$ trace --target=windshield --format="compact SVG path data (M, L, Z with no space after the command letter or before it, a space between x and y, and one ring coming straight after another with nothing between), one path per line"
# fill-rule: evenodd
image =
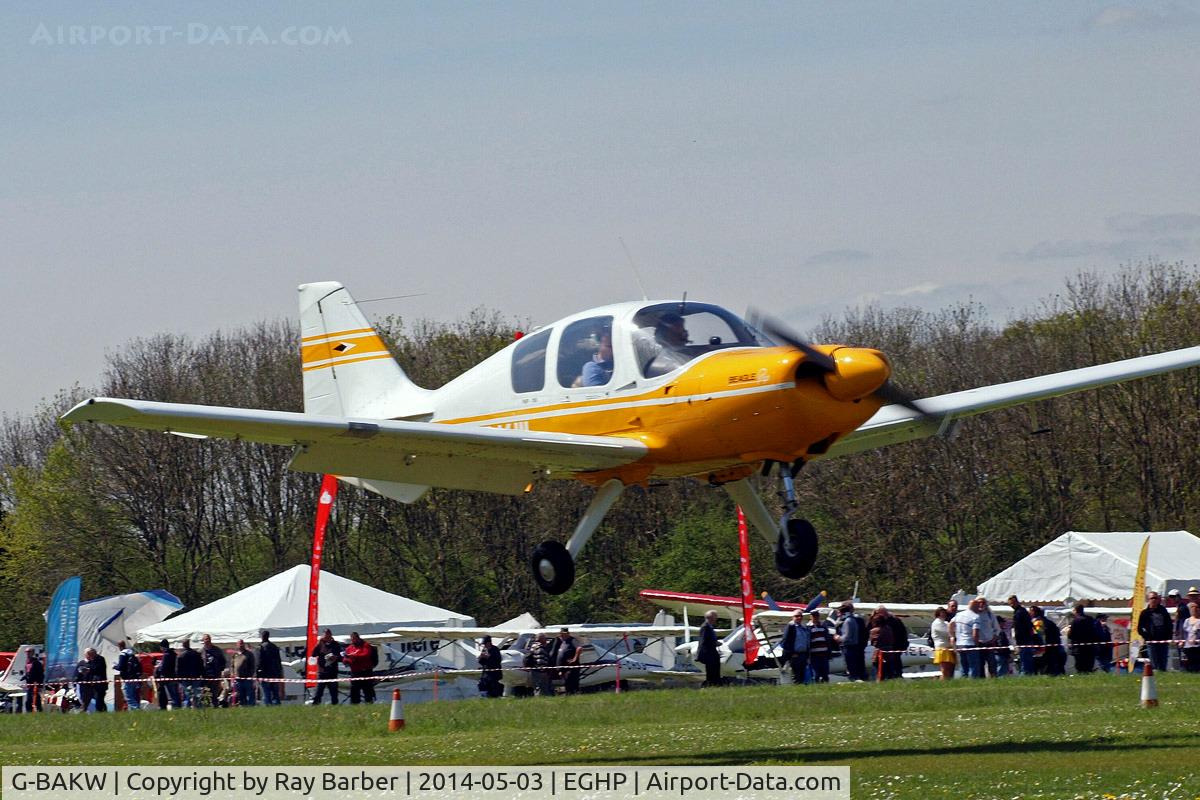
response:
M634 343L638 364L644 376L649 378L665 374L708 352L733 347L750 347L773 346L773 342L735 315L718 306L683 301L658 304L641 309L634 317Z

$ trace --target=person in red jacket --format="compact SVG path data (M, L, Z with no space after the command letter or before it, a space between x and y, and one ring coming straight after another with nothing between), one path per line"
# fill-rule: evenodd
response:
M352 632L350 636L351 640L344 651L344 662L348 665L350 672L350 704L357 704L362 701L373 703L375 699L374 692L373 669L375 662L373 648L369 643L362 639L358 632Z

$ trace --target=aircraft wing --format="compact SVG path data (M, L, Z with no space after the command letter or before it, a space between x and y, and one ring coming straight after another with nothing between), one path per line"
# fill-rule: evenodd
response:
M397 626L389 629L389 633L398 638L407 639L468 640L480 639L484 636L490 636L496 639L504 639L515 638L523 634L536 634L543 629L518 629L478 627L446 627L424 626Z
M702 613L709 608L731 608L740 612L742 605L742 599L738 597L649 589L639 591L639 596L656 606L681 613L685 609L692 613L698 612ZM790 612L805 607L805 603L776 602L779 608ZM756 599L753 608L766 610L770 608L770 604L764 600Z
M389 633L401 638L450 640L455 639L477 639L487 635L497 639L517 638L522 635L543 633L552 639L562 626L516 629L476 627L453 627L402 626L389 629ZM686 632L684 626L644 625L606 625L602 626L567 626L574 637L588 639L615 639L626 635L642 638L681 636Z
M915 402L925 415L899 405L886 405L856 430L834 443L826 453L814 458L827 459L948 432L955 421L974 415L1135 379L1200 365L1200 346L1119 361L921 399Z
M212 437L298 447L290 468L302 471L342 475L419 487L431 486L519 494L537 477L607 469L638 461L647 451L645 444L630 438L583 435L377 419L355 419L286 412L94 397L77 405L61 418L68 423L97 422L196 437Z

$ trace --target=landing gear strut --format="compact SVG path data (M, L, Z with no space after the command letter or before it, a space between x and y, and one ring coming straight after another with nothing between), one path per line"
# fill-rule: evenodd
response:
M802 464L794 465L790 468L781 464L779 470L783 486L784 515L778 524L771 516L757 493L747 479L726 483L724 487L734 501L740 505L751 523L775 550L776 567L783 576L793 579L803 578L810 572L816 561L818 550L818 537L814 527L809 521L792 516L797 506L792 477Z
M566 545L553 541L546 541L535 548L531 557L531 567L535 581L543 591L555 595L565 593L575 580L575 561L611 506L623 491L624 485L620 480L610 479L599 488Z

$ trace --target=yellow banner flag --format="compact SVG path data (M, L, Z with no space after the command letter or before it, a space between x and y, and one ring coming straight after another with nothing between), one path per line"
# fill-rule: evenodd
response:
M1137 631L1138 619L1145 606L1146 600L1145 575L1150 537L1147 536L1142 546L1135 578L1131 603L1131 613L1129 627L1129 646L1128 671L1133 672L1142 641Z

